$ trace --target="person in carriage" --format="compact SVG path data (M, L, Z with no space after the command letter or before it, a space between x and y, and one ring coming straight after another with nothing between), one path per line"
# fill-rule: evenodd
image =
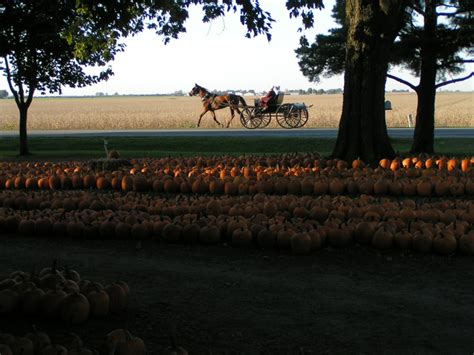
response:
M268 110L269 106L275 101L279 93L280 86L273 86L266 95L262 96L261 98L256 100L255 105L255 106L260 108L263 112L267 110Z

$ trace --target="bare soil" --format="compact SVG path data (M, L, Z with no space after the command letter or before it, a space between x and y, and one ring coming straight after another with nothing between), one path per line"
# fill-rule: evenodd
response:
M128 309L123 314L102 319L93 319L82 325L69 327L35 318L7 317L0 318L0 331L23 334L31 330L32 324L53 334L71 330L81 335L88 344L98 346L106 333L115 328L125 328L144 339L151 354L160 354L163 348L170 345L172 337L192 354L338 354L361 353L408 354L474 354L474 264L472 258L457 255L448 257L429 255L391 253L381 254L372 249L357 247L345 250L325 249L308 256L295 256L277 251L266 251L255 248L240 249L223 245L209 247L199 246L171 245L148 241L137 251L133 241L53 239L41 239L4 235L0 239L0 276L4 277L14 270L31 270L47 266L55 258L81 272L83 277L106 283L120 279L130 283L132 295Z

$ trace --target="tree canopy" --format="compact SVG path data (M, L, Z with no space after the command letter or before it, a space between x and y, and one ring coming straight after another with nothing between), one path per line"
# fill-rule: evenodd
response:
M456 79L446 80L448 75L461 74L465 68L465 63L474 63L474 2L454 0L444 1L438 0L432 3L437 8L443 8L436 16L443 17L443 23L438 23L437 34L435 38L430 39L430 44L436 52L438 88L459 81ZM300 45L295 51L299 60L299 65L302 72L311 81L318 82L323 78L341 74L344 72L345 50L345 41L347 33L345 6L345 0L337 0L332 10L332 16L338 26L329 29L329 34L317 34L312 44L304 35L300 40ZM404 25L395 41L391 52L390 63L406 69L416 76L420 77L421 61L420 49L425 39L423 30L424 0L417 0L408 5ZM416 85L411 84L390 73L389 78L400 81L414 89ZM461 80L466 80L462 76Z
M124 47L120 39L139 32L146 28L154 29L158 35L162 36L165 43L186 30L185 21L188 17L188 8L193 5L201 6L204 11L203 21L207 22L228 12L240 12L240 21L246 28L248 37L264 34L270 39L270 31L273 20L270 14L261 8L258 1L248 0L224 0L220 1L196 0L167 0L163 1L147 0L136 1L132 0L115 1L111 0L94 1L88 0L17 0L19 1L0 1L0 71L3 71L20 112L20 154L28 154L27 137L27 113L35 92L46 93L61 93L62 86L79 87L87 86L109 78L113 73L110 63ZM306 26L312 25L312 10L323 5L320 0L287 0L287 6L292 16L300 16Z
M468 79L474 76L474 72L460 77L467 63L473 63L474 28L473 23L474 3L466 0L418 0L407 3L403 15L402 27L389 51L388 59L391 66L398 66L407 69L419 78L419 83L415 84L388 72L387 77L406 85L417 93L418 101L414 142L411 150L415 153L433 153L435 91L440 87ZM305 37L301 37L300 46L296 51L301 71L311 80L317 82L323 77L340 74L346 70L346 42L348 31L346 8L343 0L338 0L333 9L333 16L338 26L330 30L328 35L317 35L312 44ZM448 75L458 75L458 77L448 79Z

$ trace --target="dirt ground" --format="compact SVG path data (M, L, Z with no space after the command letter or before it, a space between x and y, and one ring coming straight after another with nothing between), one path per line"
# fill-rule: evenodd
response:
M132 241L113 241L58 239L38 239L3 235L0 240L0 277L14 270L30 270L48 265L56 258L81 272L83 277L106 283L121 279L129 282L132 292L129 307L124 314L103 319L94 319L70 329L83 337L87 344L98 345L106 333L115 328L125 328L144 339L151 354L160 354L163 348L171 343L171 336L191 354L347 354L351 353L418 354L431 353L454 354L474 354L474 259L461 256L444 257L429 255L391 253L381 254L371 249L356 247L346 250L325 249L308 256L295 256L275 251L265 251L254 248L242 249L220 245L211 247L199 246L169 245L148 241L137 251ZM20 319L16 317L2 317L0 321L0 331L23 334L31 330L31 325L36 324L39 329L53 333L65 330L64 325L46 322L39 319Z

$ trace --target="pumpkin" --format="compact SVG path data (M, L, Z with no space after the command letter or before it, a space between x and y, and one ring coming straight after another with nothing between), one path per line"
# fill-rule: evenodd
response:
M448 255L454 253L457 249L457 241L453 233L448 230L444 230L438 234L433 238L433 251L439 254L444 255Z
M386 179L382 178L380 178L374 183L373 188L374 194L379 195L385 195L388 193L389 183Z
M68 355L68 351L64 346L57 344L49 344L40 350L39 354L42 355Z
M290 238L292 252L297 255L305 254L309 254L311 252L312 248L312 240L309 234L307 233L296 233Z
M134 224L133 224L130 231L132 239L139 241L141 241L150 238L152 235L152 229L151 229L144 223L136 223Z
M265 249L270 249L276 246L276 235L270 230L266 228L262 228L258 233L257 237L257 241L259 246Z
M353 235L351 231L347 228L346 228L339 226L340 227L333 228L329 228L327 231L327 239L330 245L330 246L338 248L344 248L350 246L353 242Z
M119 355L142 355L146 354L146 347L142 339L134 336L129 333L126 329L125 331L126 336L124 341L120 341L116 344L114 354Z
M28 291L22 294L22 308L23 312L27 315L38 315L41 310L41 303L42 297L46 294L43 290L39 288L35 288Z
M231 241L232 245L240 247L241 246L249 246L252 242L253 238L252 233L249 229L245 228L238 228L232 231Z
M40 301L40 309L42 315L49 319L55 319L59 317L60 307L62 300L68 295L62 290L48 290L42 297Z
M426 253L430 252L432 248L433 238L432 233L426 230L422 230L424 231L416 231L413 236L413 238L412 245L414 250L422 253Z
M211 244L218 243L220 240L220 231L218 227L214 225L212 226L205 226L200 229L199 236L199 241L202 243L207 244Z
M47 333L43 332L37 330L35 326L33 326L33 331L26 334L25 337L32 341L33 345L34 345L34 349L38 350L42 349L51 344L51 342L50 338Z
M358 158L354 160L353 160L351 165L353 169L361 169L365 167L365 163L359 158Z
M374 234L372 240L372 246L377 249L382 250L386 250L392 248L393 242L393 235L389 229L384 226L379 228L378 228L376 232Z
M379 161L379 166L383 168L384 169L389 169L391 164L391 160L389 159L384 158Z
M333 195L338 195L343 194L344 190L344 183L341 179L335 178L336 179L332 179L329 184L329 193Z
M354 238L356 242L362 245L367 245L372 244L372 240L374 235L376 231L376 223L368 221L363 221L359 223L358 223L354 232Z
M90 305L87 297L80 293L77 292L70 294L63 299L60 305L60 316L63 321L72 324L79 324L85 322L89 318L90 310Z
M99 176L101 177L97 177L96 184L97 189L100 190L106 190L111 188L111 184L110 180L103 176Z
M67 332L57 337L55 337L55 341L68 349L73 349L80 348L83 346L83 342L81 338L76 334L72 332Z
M423 197L427 197L431 196L432 188L432 184L430 180L426 178L424 178L416 184L416 190L418 195Z
M461 236L459 239L459 248L462 253L469 255L474 255L474 230L471 230L470 232L466 234Z
M147 191L149 186L147 179L142 175L135 175L132 180L132 187L133 191L140 192Z
M8 345L10 346L13 353L13 354L30 355L34 355L35 353L34 345L32 341L29 338L25 337L16 337L14 342ZM0 349L0 353L3 355L3 354Z
M118 343L126 341L128 331L124 329L115 329L107 334L104 341L104 347L105 353L110 354L114 354L114 352Z
M56 175L51 175L48 180L49 188L52 190L59 190L61 187L61 181L60 177Z
M291 246L291 238L295 233L292 229L283 228L282 229L278 231L276 238L278 247L283 249L290 248Z
M90 306L90 315L94 317L100 317L105 316L109 313L110 303L110 297L106 291L97 289L88 293L87 296Z
M105 290L109 296L109 309L110 313L118 313L125 309L127 305L128 301L128 297L127 293L121 285L115 283L105 286Z
M199 239L200 227L197 223L188 223L190 224L185 224L182 228L182 238L185 243L194 243L198 242Z
M394 236L394 244L399 248L403 250L411 249L413 238L412 234L408 231L402 231L397 233Z
M163 228L161 232L162 238L165 241L171 243L178 243L181 239L182 231L182 227L176 223L167 223Z

